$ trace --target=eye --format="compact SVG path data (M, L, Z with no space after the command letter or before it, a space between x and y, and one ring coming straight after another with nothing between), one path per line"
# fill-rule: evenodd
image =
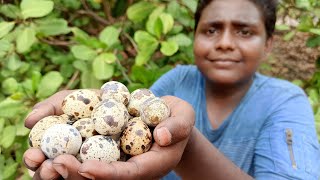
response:
M217 33L217 29L213 27L211 27L205 32L209 35L213 35Z
M254 33L252 31L246 28L242 29L241 28L238 32L239 35L244 37L248 37L252 35Z

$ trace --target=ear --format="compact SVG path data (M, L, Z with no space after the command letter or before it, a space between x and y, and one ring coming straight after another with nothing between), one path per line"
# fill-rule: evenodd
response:
M267 56L272 50L273 46L273 42L274 40L272 35L271 37L270 37L266 40L265 49L265 56Z

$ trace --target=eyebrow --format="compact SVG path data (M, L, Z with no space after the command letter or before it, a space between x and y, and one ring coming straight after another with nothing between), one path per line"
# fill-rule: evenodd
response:
M258 25L258 23L257 22L241 21L232 21L232 24L238 27L257 27ZM218 21L211 21L203 22L202 24L206 26L223 26L224 22L222 21L216 20Z

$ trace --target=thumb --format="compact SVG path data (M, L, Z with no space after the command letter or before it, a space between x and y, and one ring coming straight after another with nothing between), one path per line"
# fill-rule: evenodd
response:
M188 137L189 137L193 127L195 119L195 114L193 109L191 105L185 101L173 96L165 96L161 98L163 98L169 107L171 113L170 117L169 117L158 125L156 127L153 133L154 138L157 144L161 146L167 146L181 141Z

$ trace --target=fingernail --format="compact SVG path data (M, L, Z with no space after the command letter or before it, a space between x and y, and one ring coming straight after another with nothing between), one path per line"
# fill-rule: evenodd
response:
M33 161L27 158L24 158L24 161L25 165L29 168L27 169L32 169L33 170L39 166L39 163Z
M53 166L56 171L65 179L68 177L68 172L66 168L63 164L57 163L53 163Z
M31 115L32 115L36 113L37 113L38 109L35 109L31 111L26 117L27 120Z
M172 136L168 129L166 127L162 127L158 129L157 132L157 137L161 146L165 146L170 144L172 139Z
M94 176L91 175L91 174L80 172L78 171L79 174L84 177L90 179L95 179Z

